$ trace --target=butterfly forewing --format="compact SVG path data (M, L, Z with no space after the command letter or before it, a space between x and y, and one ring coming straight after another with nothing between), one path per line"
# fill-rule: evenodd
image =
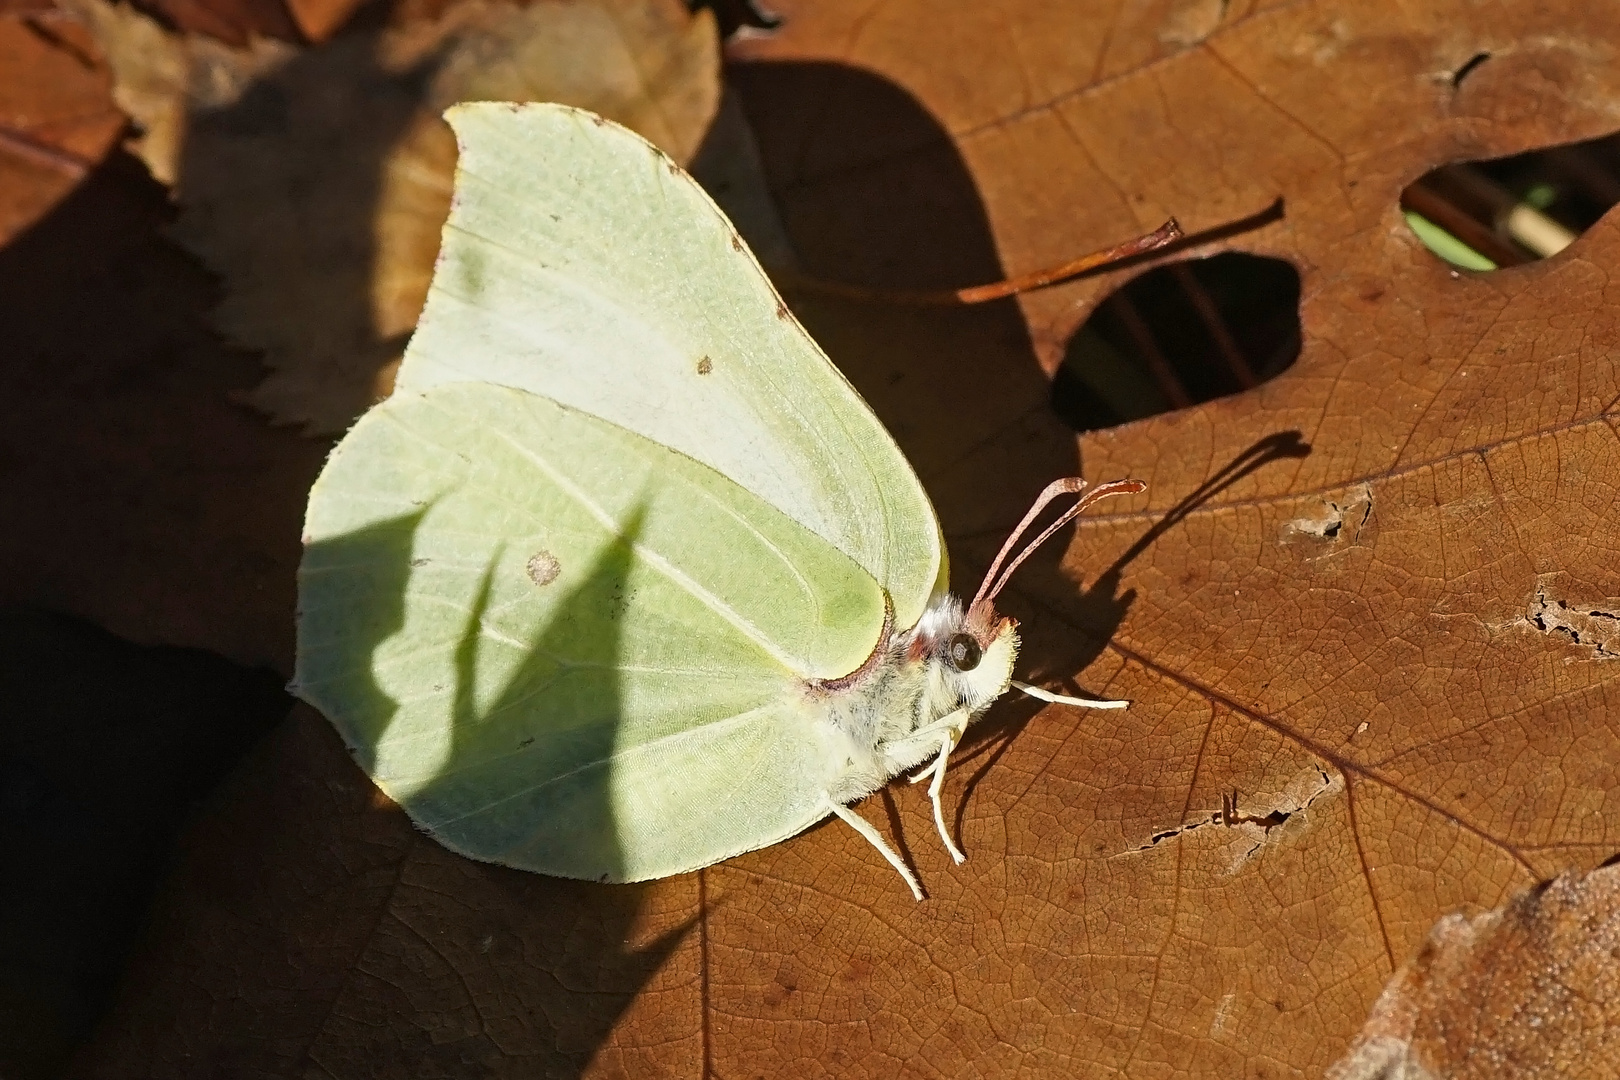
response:
M913 625L944 576L943 550L933 510L913 470L870 409L788 311L732 226L701 189L669 159L635 134L581 110L559 105L460 105L448 114L461 148L454 202L430 296L397 378L401 389L421 389L448 381L487 381L527 389L596 415L710 466L849 555L889 591L901 629Z

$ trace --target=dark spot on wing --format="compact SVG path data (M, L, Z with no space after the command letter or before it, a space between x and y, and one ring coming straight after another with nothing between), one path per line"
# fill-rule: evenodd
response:
M538 586L545 586L555 581L560 572L560 563L554 555L547 551L541 550L533 555L526 564L526 571L531 580Z
M739 253L743 251L743 244L740 238L737 234L733 233L730 237L730 242L734 251Z
M469 245L455 264L461 278L455 285L464 295L476 296L486 292L487 270L486 256L480 248Z
M777 306L776 315L778 319L786 320L789 315L788 309L784 302L779 300Z
M707 375L711 373L713 369L713 364L709 356L705 355L698 360L696 367L697 374L702 375Z

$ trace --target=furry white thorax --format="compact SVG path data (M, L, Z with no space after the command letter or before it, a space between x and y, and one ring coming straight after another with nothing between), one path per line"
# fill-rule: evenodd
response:
M879 654L845 684L811 688L811 693L824 711L828 794L833 802L846 804L871 793L896 776L939 754L944 734L954 728L957 734L1008 689L1019 643L1014 622L998 618L988 625L971 627L960 602L953 595L937 594L915 626L878 643ZM947 659L950 641L963 632L978 639L983 654L976 667L961 672Z

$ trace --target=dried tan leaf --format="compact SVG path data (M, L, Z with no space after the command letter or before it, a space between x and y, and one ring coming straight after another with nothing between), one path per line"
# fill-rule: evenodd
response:
M129 139L128 148L142 159L154 177L171 188L177 184L190 113L224 106L239 98L251 83L290 60L299 50L283 41L255 37L246 48L238 49L201 34L181 35L172 33L129 5L101 0L59 0L59 6L85 24L105 54L113 76L112 95L119 107L138 125L140 132Z
M82 29L48 12L0 14L0 69L11 76L0 80L0 243L7 242L35 222L75 187L115 143L123 120L105 99L108 71Z
M1611 864L1587 874L1571 873L1522 893L1498 909L1479 915L1450 914L1436 924L1422 950L1390 980L1349 1052L1327 1072L1327 1080L1529 1080L1620 1076L1620 865Z
M391 370L424 300L451 191L455 141L438 114L462 99L553 100L586 107L632 127L685 163L692 159L720 103L718 48L712 14L689 15L679 0L604 0L598 3L464 3L433 23L350 34L306 51L263 40L239 51L197 36L170 37L139 14L95 0L66 0L78 6L114 60L119 100L148 131L137 148L157 176L173 185L182 210L173 235L224 277L227 291L215 319L231 340L263 351L272 374L247 399L280 422L301 424L311 434L340 431L391 386Z

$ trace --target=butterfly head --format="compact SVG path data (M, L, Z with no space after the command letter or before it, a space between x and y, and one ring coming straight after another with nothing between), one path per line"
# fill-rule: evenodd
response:
M965 699L982 708L1007 690L1020 643L1016 620L1000 615L988 601L967 608L960 631L946 644L946 663L961 675L965 685Z
M1008 689L1019 645L1016 621L997 612L994 601L1016 568L1060 527L1101 498L1144 491L1146 485L1136 480L1116 480L1087 490L1083 480L1068 478L1050 484L1000 550L972 602L964 607L955 597L941 594L934 598L915 627L899 640L907 661L924 666L927 682L922 713L928 721L964 708L975 716ZM1047 504L1063 494L1080 494L1080 498L1028 544L1018 545Z
M1062 526L1096 502L1114 495L1140 493L1147 485L1137 480L1112 481L1087 490L1084 480L1068 478L1050 483L1006 541L988 571L974 599L965 610L954 606L957 622L948 633L940 632L942 656L945 666L954 670L963 691L962 702L978 710L1001 695L1009 685L1019 643L1015 621L998 613L993 604L1016 568ZM1079 494L1078 500L1027 544L1018 545L1049 502L1064 494Z
M988 602L966 609L955 597L944 595L937 597L920 620L909 641L909 660L927 663L936 694L947 711L963 707L976 714L1005 692L1009 684L1019 644L1016 621L998 614Z

